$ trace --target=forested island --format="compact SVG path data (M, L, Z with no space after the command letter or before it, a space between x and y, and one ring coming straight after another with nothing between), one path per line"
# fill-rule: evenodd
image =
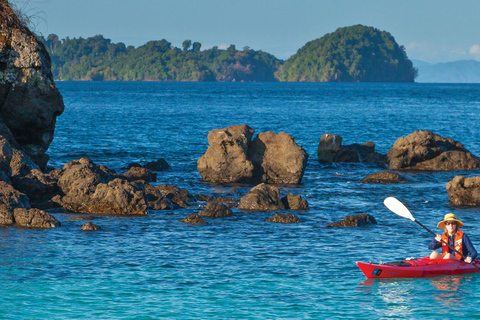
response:
M53 33L46 38L40 37L51 57L53 77L58 80L123 81L253 81L264 82L283 81L308 82L413 82L416 72L403 47L398 45L390 34L372 27L358 25L339 29L321 38L309 42L288 60L283 61L268 53L246 47L239 51L234 44L223 50L217 47L201 50L201 43L185 40L179 49L166 40L151 41L140 47L127 46L123 43L114 43L100 35L88 38L61 39Z

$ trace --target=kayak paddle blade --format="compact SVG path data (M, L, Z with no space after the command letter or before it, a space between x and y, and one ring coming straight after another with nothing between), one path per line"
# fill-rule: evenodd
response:
M412 220L410 221L415 221L415 219L410 212L406 206L397 199L393 197L387 197L384 201L384 205L391 211L400 216Z

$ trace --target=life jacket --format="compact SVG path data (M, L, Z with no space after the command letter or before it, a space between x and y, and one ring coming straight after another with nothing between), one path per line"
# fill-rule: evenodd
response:
M454 242L454 246L455 250L461 253L461 254L454 252L456 258L460 260L461 259L462 259L463 252L462 247L463 249L463 237L464 233L462 231L458 230L455 234ZM446 256L445 255L449 253L448 240L448 233L446 232L442 234L442 252L444 258Z

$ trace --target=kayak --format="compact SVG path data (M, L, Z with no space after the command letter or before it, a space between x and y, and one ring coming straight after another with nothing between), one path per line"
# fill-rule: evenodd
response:
M472 273L476 273L480 271L477 267L471 264L461 261L449 259L431 259L427 257L417 259L375 264L374 263L356 262L357 265L367 278L407 278L430 277L449 275L459 275ZM473 262L478 266L480 266L480 260L477 259Z

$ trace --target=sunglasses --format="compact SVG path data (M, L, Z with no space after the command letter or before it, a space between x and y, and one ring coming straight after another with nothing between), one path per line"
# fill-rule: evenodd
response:
M456 225L456 222L445 222L445 225Z

